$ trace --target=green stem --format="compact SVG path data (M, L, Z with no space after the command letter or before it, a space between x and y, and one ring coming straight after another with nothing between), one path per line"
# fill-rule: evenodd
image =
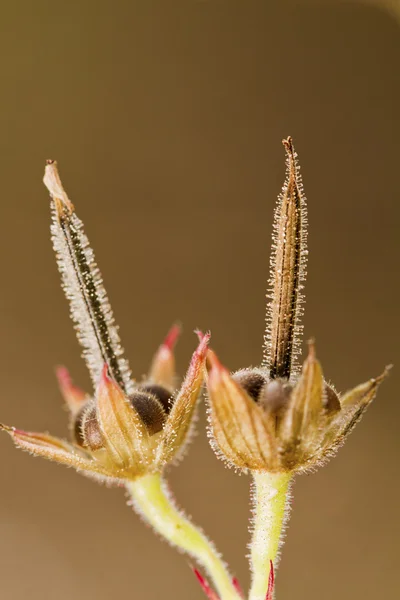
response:
M265 472L253 472L254 486L253 495L254 509L253 532L250 547L250 559L252 574L252 582L249 600L265 600L268 587L268 580L270 569L270 561L274 562L277 557L283 528L287 513L288 495L292 473L273 474Z
M193 525L190 521L175 505L166 483L160 474L151 474L137 479L126 484L127 490L131 496L134 508L161 536L173 545L189 554L204 568L212 579L221 600L239 600L240 596L233 585L232 578L214 546L198 528Z

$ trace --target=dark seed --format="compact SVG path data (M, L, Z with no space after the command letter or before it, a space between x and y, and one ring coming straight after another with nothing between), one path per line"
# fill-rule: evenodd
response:
M323 405L325 409L328 413L333 413L338 412L341 408L340 402L337 394L334 389L325 383L324 388L323 401Z
M146 392L150 393L157 398L165 412L166 412L168 415L172 407L172 393L166 388L160 385L154 384L146 384L139 387Z
M287 405L289 401L292 387L287 381L277 380L278 379L268 382L263 388L259 397L259 403L263 405L267 410L276 413Z
M84 446L84 440L82 430L82 420L84 413L85 409L87 409L87 404L85 404L79 411L76 416L72 428L73 438L76 444L82 447Z
M96 411L96 407L93 403L83 415L82 424L82 431L84 439L84 445L93 450L97 450L103 447L103 439L102 435L97 418Z
M233 378L237 383L241 385L250 397L257 402L259 398L261 391L266 382L266 377L262 374L256 371L248 370L242 370L234 374Z
M96 411L96 407L94 403L90 402L85 404L78 414L75 420L73 430L75 442L80 446L94 451L103 447L103 439L97 419Z
M137 412L151 435L155 434L162 430L164 424L166 419L166 414L160 401L153 395L147 392L136 391L130 398L131 404Z

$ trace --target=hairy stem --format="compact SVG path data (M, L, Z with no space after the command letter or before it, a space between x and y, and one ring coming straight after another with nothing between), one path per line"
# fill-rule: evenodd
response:
M254 486L253 494L254 510L253 533L250 548L250 559L252 574L252 582L249 600L265 600L267 596L268 584L270 569L270 560L274 563L277 557L287 513L289 487L292 475L291 473L283 473L273 474L265 472L253 472Z
M240 597L233 583L232 578L215 547L206 537L176 506L165 481L160 474L150 474L130 482L126 486L131 497L133 506L143 519L153 527L155 531L171 544L192 557L205 569L213 581L221 600L239 600Z

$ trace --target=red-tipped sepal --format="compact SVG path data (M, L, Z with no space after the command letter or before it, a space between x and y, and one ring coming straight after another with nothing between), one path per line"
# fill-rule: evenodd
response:
M107 365L104 366L96 394L96 415L107 453L112 468L120 475L126 476L130 473L136 475L146 471L149 458L147 455L149 434L141 418L119 386L109 375Z
M56 375L61 393L68 408L72 414L76 414L88 399L88 395L78 387L73 384L69 371L63 366L56 367Z
M173 388L176 376L175 369L175 360L174 349L181 332L181 328L179 324L174 324L169 331L165 339L158 349L153 359L149 375L149 381L167 388Z
M206 362L208 373L207 385L209 394L208 398L210 407L209 420L216 445L220 451L220 456L224 457L229 463L239 468L256 470L260 469L275 468L274 460L277 455L274 426L271 422L267 413L251 398L243 387L236 381L222 364L214 352L209 349Z
M205 371L205 363L210 335L208 332L200 342L192 357L190 365L180 390L174 402L171 410L164 427L163 436L158 448L156 461L158 466L160 467L170 462L183 447L188 436L192 424L196 406L204 379Z
M70 466L86 474L94 474L108 477L109 473L101 464L94 460L84 452L64 440L43 433L29 432L10 427L0 424L0 428L8 433L12 438L16 446L36 456L40 456L65 465Z

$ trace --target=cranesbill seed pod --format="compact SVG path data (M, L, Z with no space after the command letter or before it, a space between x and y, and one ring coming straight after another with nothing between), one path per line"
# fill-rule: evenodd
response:
M94 255L74 207L63 187L54 161L47 161L44 181L50 193L53 218L52 237L65 292L69 302L71 313L95 389L93 394L87 394L74 385L66 369L58 367L57 374L62 394L69 410L71 442L47 434L21 430L0 424L0 430L6 431L20 448L64 465L75 467L79 472L106 482L132 481L146 475L160 474L166 465L181 455L190 433L199 395L204 378L204 370L209 334L203 337L193 355L186 375L180 388L176 389L175 359L173 350L180 332L178 324L172 327L155 354L147 377L141 386L132 379L128 363L124 357L118 330Z

